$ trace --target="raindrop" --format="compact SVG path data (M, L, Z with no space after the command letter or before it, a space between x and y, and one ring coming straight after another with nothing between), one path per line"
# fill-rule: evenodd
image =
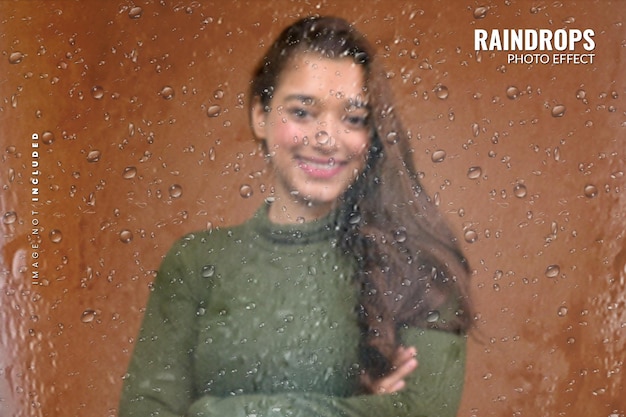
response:
M564 105L557 105L553 107L551 113L553 117L562 117L565 113L566 109Z
M438 98L443 100L447 99L449 95L449 91L447 87L443 85L438 85L433 90L435 94Z
M47 145L49 145L53 143L54 141L54 135L52 132L48 131L44 131L42 134L42 142Z
M93 321L96 317L97 313L96 311L91 309L86 309L81 315L81 322L85 323L89 323Z
M201 274L203 278L209 278L213 276L215 272L215 266L213 265L206 265L204 266L203 266Z
M429 323L434 323L438 321L440 317L440 313L438 311L434 310L435 311L429 311L427 314L426 321Z
M481 167L477 166L472 166L474 167L470 167L467 173L467 177L470 179L476 179L480 178L482 174L482 170Z
M244 198L248 198L252 196L253 194L253 190L251 186L247 184L244 184L240 187L239 192L240 196Z
M464 238L466 242L471 243L475 243L478 238L478 234L475 230L469 229L464 232Z
M50 231L49 236L50 240L54 243L59 243L61 242L63 237L61 231L57 229L54 229Z
M315 135L315 139L318 144L323 145L332 145L332 138L329 133L323 130L318 132Z
M136 167L132 166L131 166L124 168L123 174L122 174L124 179L131 179L136 177L137 171Z
M552 265L550 265L546 268L545 275L548 278L554 278L560 275L560 268L558 265L554 264Z
M520 94L520 90L516 87L514 86L509 86L506 91L506 94L508 98L513 100L518 98Z
M582 89L578 89L576 93L576 98L580 100L584 100L586 97L586 91Z
M480 127L478 123L472 123L471 127L472 131L474 137L477 137L480 133Z
M445 160L446 156L446 152L443 150L437 150L433 152L431 156L431 160L436 163L439 163Z
M169 187L169 194L171 198L178 198L182 196L183 192L182 186L178 184L174 184Z
M120 241L124 243L128 243L132 241L133 237L133 233L129 230L128 229L124 229L119 233L119 237Z
M3 217L3 223L8 225L9 224L13 224L17 219L17 213L13 211L8 211L10 212L6 212Z
M174 89L170 86L164 86L161 90L159 94L165 99L168 100L172 99L174 96Z
M393 131L392 131L388 133L386 137L386 141L390 144L393 144L397 143L398 139L398 137L397 132Z
M220 89L218 89L214 91L213 96L216 99L222 99L224 96L224 91Z
M103 98L104 96L104 89L100 86L94 86L91 90L91 94L94 99L99 100Z
M486 17L488 11L488 7L484 6L479 6L481 7L478 7L474 10L473 15L475 19L481 19Z
M522 198L526 196L527 194L527 189L525 185L521 183L519 183L515 185L513 189L513 194L518 198Z
M136 7L132 7L129 12L128 15L131 19L136 19L140 18L143 12L143 10L141 7L137 6Z
M9 63L12 64L18 64L23 61L24 55L24 54L16 51L16 52L11 53L9 56Z
M402 227L394 232L394 238L395 242L400 243L402 243L406 241L407 237L406 229Z
M87 156L87 161L90 162L97 162L99 161L101 156L101 152L98 150L93 150L89 152Z
M584 195L588 198L593 198L597 196L598 192L598 190L596 186L592 184L587 184L584 188Z
M207 113L208 117L218 117L221 112L221 107L217 105L213 105L208 108Z
M557 315L560 317L562 317L566 316L568 312L568 308L565 306L560 306L557 311Z

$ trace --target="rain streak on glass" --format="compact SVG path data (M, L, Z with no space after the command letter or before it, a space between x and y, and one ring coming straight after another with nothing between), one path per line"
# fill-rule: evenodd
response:
M433 152L431 156L431 160L435 163L439 163L444 161L446 157L446 153L445 151L440 149Z
M244 198L248 198L252 196L253 194L253 190L251 186L247 184L244 184L240 187L239 192L240 196Z

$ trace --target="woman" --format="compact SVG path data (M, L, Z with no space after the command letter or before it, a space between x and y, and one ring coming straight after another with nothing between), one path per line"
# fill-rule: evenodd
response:
M252 82L250 116L253 133L262 142L275 179L274 194L251 219L239 226L187 235L173 246L159 270L124 386L120 415L125 416L375 416L455 416L460 399L464 374L465 338L471 319L467 296L468 268L452 236L417 180L406 133L394 112L384 74L365 38L342 19L321 17L300 20L283 31L259 65Z

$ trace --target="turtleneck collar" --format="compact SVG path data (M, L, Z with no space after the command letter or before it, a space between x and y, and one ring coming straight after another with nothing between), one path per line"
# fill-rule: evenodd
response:
M271 203L265 203L259 208L255 214L249 221L252 227L258 234L261 237L276 244L301 245L330 240L337 237L336 225L337 221L337 210L333 211L322 218L312 221L294 224L279 224L271 222L269 218L269 210Z

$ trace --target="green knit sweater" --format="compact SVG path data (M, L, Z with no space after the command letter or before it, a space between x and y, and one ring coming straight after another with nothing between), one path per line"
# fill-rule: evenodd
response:
M401 337L405 346L417 346L419 366L410 376L404 389L392 395L355 395L359 375L358 348L360 333L356 318L357 292L352 279L354 262L337 248L332 216L314 222L287 226L271 224L265 205L248 222L235 227L189 234L176 243L165 258L157 275L123 388L119 416L278 417L376 417L455 416L462 391L465 361L465 337L441 331L410 328L402 330Z

